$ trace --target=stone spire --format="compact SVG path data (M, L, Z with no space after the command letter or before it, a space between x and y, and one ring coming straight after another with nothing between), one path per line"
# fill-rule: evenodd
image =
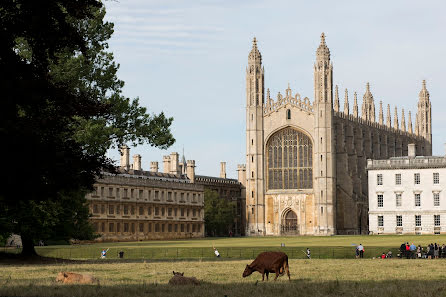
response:
M397 112L397 108L395 105L394 118L394 129L398 130L399 128L398 116Z
M406 128L405 117L404 109L402 109L402 113L401 124L401 130L404 132L406 132Z
M248 59L251 60L256 60L260 62L261 63L262 58L261 54L258 49L257 45L257 41L255 37L253 39L253 43L252 48L249 54Z
M340 107L339 98L338 85L336 85L335 88L335 95L334 106L334 110L337 112L339 112L339 105Z
M386 124L387 127L391 128L391 115L390 110L390 106L388 103L387 107L387 111Z
M379 124L381 125L385 124L383 122L383 114L382 101L380 101L379 117Z
M425 150L424 155L432 155L432 130L431 107L430 96L426 86L426 82L424 79L422 83L422 88L419 94L419 98L416 119L416 131L417 135L422 136L426 141Z
M408 132L411 134L413 134L412 124L411 113L409 110L408 119Z
M321 41L316 53L316 64L320 66L323 64L327 67L329 66L330 58L330 52L325 42L325 35L323 32L321 35Z
M354 117L358 118L358 109L357 98L357 94L358 93L354 92L354 100L353 113Z
M348 91L349 90L345 89L345 95L344 110L344 114L349 115L349 106L348 95Z
M362 113L362 117L364 120L368 120L372 122L375 122L375 107L372 93L370 91L370 85L367 81L366 87L366 91L363 97Z

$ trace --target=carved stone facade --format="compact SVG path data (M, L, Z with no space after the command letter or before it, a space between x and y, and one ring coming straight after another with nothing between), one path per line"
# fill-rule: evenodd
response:
M417 154L429 156L432 152L431 119L431 107L428 93L424 80L420 94L414 131L410 111L406 127L404 109L399 123L396 106L393 127L391 122L390 106L387 106L387 116L385 125L381 101L376 121L375 104L370 85L367 82L360 116L356 91L354 95L354 101L352 114L348 98L348 90L345 89L344 109L340 107L338 86L333 89L333 65L330 59L330 52L323 33L320 44L316 52L316 61L314 67L314 98L312 102L309 98L293 93L289 85L284 94L279 93L276 101L271 98L270 91L264 92L264 70L256 39L249 54L246 74L246 235L275 235L286 234L307 235L364 234L368 233L367 176L366 167L368 158L379 159L407 155L407 145L415 142Z

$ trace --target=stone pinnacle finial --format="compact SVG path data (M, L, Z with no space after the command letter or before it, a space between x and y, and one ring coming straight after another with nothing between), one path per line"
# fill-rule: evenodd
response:
M383 112L382 101L380 101L380 105L379 116L379 124L381 125L385 124L383 122Z
M322 32L321 37L321 44L324 44L325 46L325 34L326 33Z
M406 128L405 117L404 109L402 109L401 125L401 130L404 132L406 132Z
M357 98L357 94L358 93L354 92L354 100L353 113L354 117L358 118L358 107Z
M394 116L394 129L397 130L399 129L399 124L398 119L397 108L395 105Z
M408 132L412 134L413 134L412 124L411 113L409 110L408 119Z
M419 94L419 100L422 101L429 101L429 93L426 87L426 82L424 79L422 82L422 88Z
M349 115L349 106L348 95L348 91L346 87L345 92L345 97L344 110L344 114Z
M386 122L386 126L390 128L391 126L391 117L390 106L388 103L387 108L387 113Z
M366 91L369 92L370 92L370 85L368 81L366 84Z
M338 85L336 85L335 88L335 95L334 110L337 112L339 112L339 107L340 103L339 102L339 98Z

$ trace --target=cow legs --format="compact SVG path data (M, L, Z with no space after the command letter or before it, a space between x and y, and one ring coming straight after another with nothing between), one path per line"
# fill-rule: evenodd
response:
M265 272L267 281L268 281L269 275L269 271L267 271Z
M289 279L290 281L290 274L288 265L285 266L285 268Z

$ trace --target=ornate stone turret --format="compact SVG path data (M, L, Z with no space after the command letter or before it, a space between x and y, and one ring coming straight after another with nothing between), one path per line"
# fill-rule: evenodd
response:
M399 129L398 116L397 112L397 108L395 105L394 116L394 129L398 130Z
M392 124L391 126L391 117L390 106L388 103L387 107L387 111L386 124L387 127L391 128Z
M375 122L375 108L373 96L371 92L370 91L370 86L368 82L367 81L366 87L366 91L363 97L362 113L362 117L364 120L368 120L372 122Z
M404 132L406 132L406 128L405 117L404 109L402 109L401 124L401 130Z
M246 180L246 192L249 193L246 198L246 235L261 235L265 234L265 209L263 156L264 140L263 108L264 102L264 70L262 66L262 57L257 47L257 41L254 37L251 51L248 56L248 66L246 70L246 141L246 152L248 176L255 176Z
M344 114L349 115L349 106L348 95L348 91L349 90L345 89L345 94L344 109Z
M358 118L358 109L357 98L357 94L358 93L354 92L354 99L353 114L354 117Z
M409 110L408 121L408 132L411 134L413 134L412 124L411 113Z
M379 123L380 125L384 125L383 118L383 112L382 101L380 101L379 117Z
M336 85L335 88L335 95L334 106L334 110L337 112L339 112L339 107L340 105L339 100L338 85Z
M425 151L422 153L425 155L432 155L432 127L431 110L430 95L426 87L426 82L424 79L422 83L422 88L419 94L418 108L416 118L416 131L417 135L424 137L426 140Z
M314 163L314 167L315 209L318 210L316 219L319 223L319 227L316 233L322 235L336 234L335 214L336 196L331 193L336 193L336 186L335 149L333 133L333 67L330 61L330 52L325 42L325 36L322 32L320 44L316 52L316 62L314 65L314 88L315 92L314 113L314 129L315 133L314 154L321 160ZM339 103L334 103L338 105L337 109L339 110Z

